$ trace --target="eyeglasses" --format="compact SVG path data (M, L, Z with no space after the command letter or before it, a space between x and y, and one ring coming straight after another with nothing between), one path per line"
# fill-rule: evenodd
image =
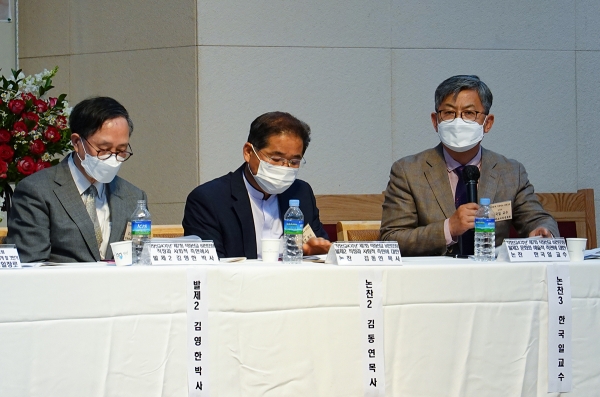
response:
M97 148L90 143L86 138L80 137L87 142L89 146L93 148L97 153L96 157L100 160L104 161L108 159L113 155L115 156L116 160L120 162L124 162L130 158L134 154L129 151L124 151L114 152ZM128 143L128 147L131 151L132 149Z
M470 123L475 123L480 114L488 115L486 113L470 110L460 112L460 116L465 122ZM438 114L442 122L452 122L456 118L457 112L450 110L438 110L436 113Z
M271 164L281 166L287 166L293 168L298 168L305 164L306 160L303 157L299 159L290 159L290 160L277 156L270 157L263 153L261 154L268 159ZM253 145L253 150L256 156L260 159L254 147Z

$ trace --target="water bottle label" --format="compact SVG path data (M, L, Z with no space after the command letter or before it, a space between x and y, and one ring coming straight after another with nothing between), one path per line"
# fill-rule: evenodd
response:
M284 220L284 234L302 234L303 230L304 224L303 220Z
M131 224L131 232L132 236L150 236L151 234L151 221L149 220L143 220L141 221L132 221Z
M490 233L495 233L495 219L485 218L476 218L475 221L475 232Z

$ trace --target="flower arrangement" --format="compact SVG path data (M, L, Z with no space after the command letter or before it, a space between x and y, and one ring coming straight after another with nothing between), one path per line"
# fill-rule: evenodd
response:
M57 74L58 66L50 71L46 70L36 75L26 76L19 70L12 70L12 77L0 76L0 196L4 197L2 210L9 211L12 192L10 183L16 184L25 177L59 162L59 157L72 150L72 146L70 140L71 132L68 126L68 117L71 111L66 100L66 93L56 97L44 98L45 94L52 88L52 78Z

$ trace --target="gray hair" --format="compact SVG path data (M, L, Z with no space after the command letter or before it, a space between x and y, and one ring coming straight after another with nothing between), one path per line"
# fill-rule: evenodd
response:
M488 86L475 75L456 75L445 80L438 86L435 92L435 111L437 112L444 98L452 94L456 97L462 90L471 89L476 90L484 108L484 112L488 115L492 104L493 96Z

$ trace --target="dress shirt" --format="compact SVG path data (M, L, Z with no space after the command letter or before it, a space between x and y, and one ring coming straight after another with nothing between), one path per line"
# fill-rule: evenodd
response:
M452 158L445 148L443 148L443 154L446 162L449 180L452 191L453 198L456 193L456 188L459 180L457 175L454 171L457 167L463 166L459 162ZM457 240L453 240L453 238L451 235L449 225L449 219L446 219L444 223L444 233L446 241L447 246L457 243ZM476 165L480 170L481 166L481 145L476 155L467 163L464 165Z
M254 224L256 239L257 255L258 259L262 259L262 238L275 239L281 239L283 232L283 227L282 222L279 216L279 208L277 195L270 195L269 199L264 199L264 194L253 187L246 178L245 174L243 175L244 182L250 199ZM281 245L280 250L281 253Z
M98 192L98 195L95 201L98 220L102 234L102 242L99 248L101 258L104 259L108 245L111 231L110 212L106 192L106 188L105 184L96 181L94 184ZM68 162L70 171L82 200L85 204L85 199L82 194L91 186L91 184L84 174L76 167L72 156L77 155L74 151Z

